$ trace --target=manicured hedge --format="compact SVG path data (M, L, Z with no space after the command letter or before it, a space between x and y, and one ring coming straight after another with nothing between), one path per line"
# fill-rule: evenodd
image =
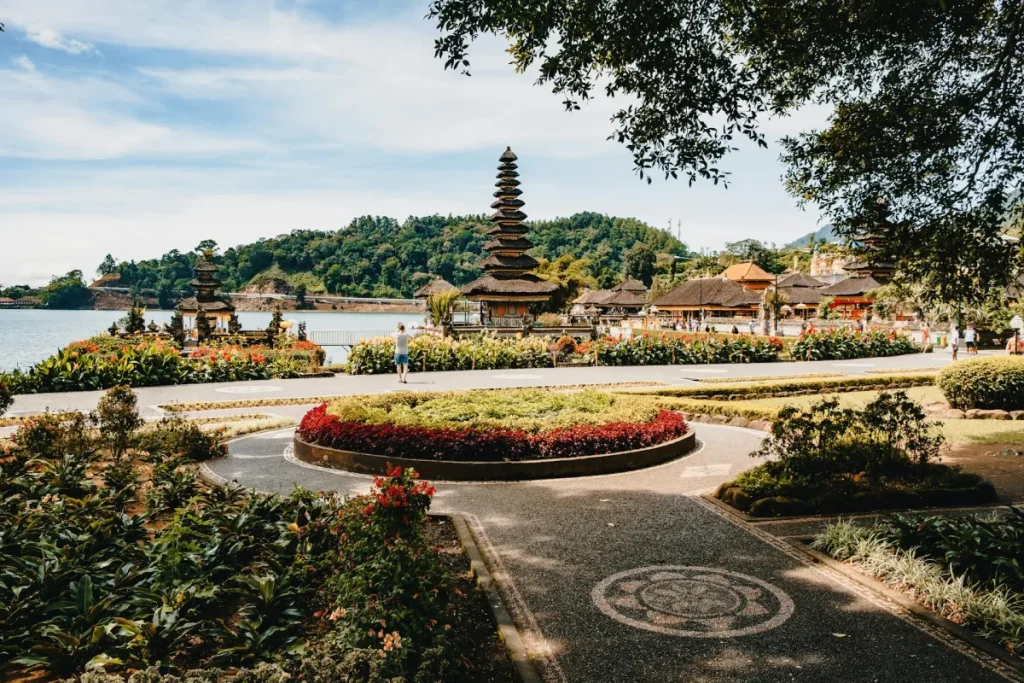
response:
M958 362L943 369L939 376L938 384L951 407L963 410L974 409L991 409L1016 410L1024 408L1024 358L1006 356L1002 357L980 358Z
M306 442L341 450L400 458L460 461L517 461L535 459L575 457L624 451L656 445L681 437L687 433L687 425L680 414L661 410L652 421L644 423L615 423L559 428L537 433L511 429L431 428L346 421L328 413L326 403L307 413L299 426L298 435Z

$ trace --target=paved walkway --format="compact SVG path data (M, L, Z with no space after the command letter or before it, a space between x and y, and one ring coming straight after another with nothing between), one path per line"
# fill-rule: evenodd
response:
M684 365L630 367L594 367L413 373L408 385L398 385L394 375L359 376L339 375L334 377L155 387L136 389L140 404L148 417L158 414L154 406L178 403L208 402L283 397L308 397L382 392L401 389L419 391L484 388L511 388L537 386L655 381L670 384L686 385L700 379L734 377L765 377L823 373L862 374L872 371L889 369L940 368L952 362L945 352L843 361L787 362L752 364ZM26 414L46 410L88 410L94 408L103 391L21 395L17 397L9 415Z
M812 566L803 556L769 534L731 518L695 496L754 464L748 455L764 435L723 426L696 425L702 449L673 463L628 474L522 483L440 483L434 510L466 514L544 680L555 683L820 681L910 683L925 681L988 683L1018 679L1001 664L966 649L943 633L907 617L874 595L829 570ZM368 491L369 478L298 463L290 455L292 430L282 430L233 441L229 457L207 464L210 473L260 490L287 493L294 485L356 493Z

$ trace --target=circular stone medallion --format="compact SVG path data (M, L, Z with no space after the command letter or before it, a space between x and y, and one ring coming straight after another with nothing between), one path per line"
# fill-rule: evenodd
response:
M247 394L266 393L280 391L281 387L271 386L234 386L234 387L215 388L215 392L231 394Z
M759 633L779 626L793 614L795 607L789 596L777 587L754 577L718 568L663 565L644 567L617 573L601 581L592 591L592 598L596 606L607 616L618 622L637 628L663 634L699 638L729 638Z

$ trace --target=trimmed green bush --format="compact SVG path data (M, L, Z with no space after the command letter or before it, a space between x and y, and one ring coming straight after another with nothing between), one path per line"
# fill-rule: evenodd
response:
M1018 357L1007 356L1003 357L979 358L956 363L943 369L938 378L938 384L951 407L963 410L974 409L992 409L1015 410L1024 408L1024 358Z

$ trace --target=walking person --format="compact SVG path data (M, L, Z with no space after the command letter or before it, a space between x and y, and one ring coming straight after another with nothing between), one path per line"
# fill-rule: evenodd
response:
M396 344L395 357L395 362L399 383L407 383L408 375L409 353L409 335L406 333L404 324L398 323L396 332L392 335L395 339Z
M959 331L955 322L952 322L950 326L950 347L952 354L952 360L956 361L958 356L959 340Z
M748 323L749 335L754 336L756 332L756 328L754 319L752 318L751 318Z
M973 324L969 324L964 334L965 344L968 356L977 354L977 333Z

